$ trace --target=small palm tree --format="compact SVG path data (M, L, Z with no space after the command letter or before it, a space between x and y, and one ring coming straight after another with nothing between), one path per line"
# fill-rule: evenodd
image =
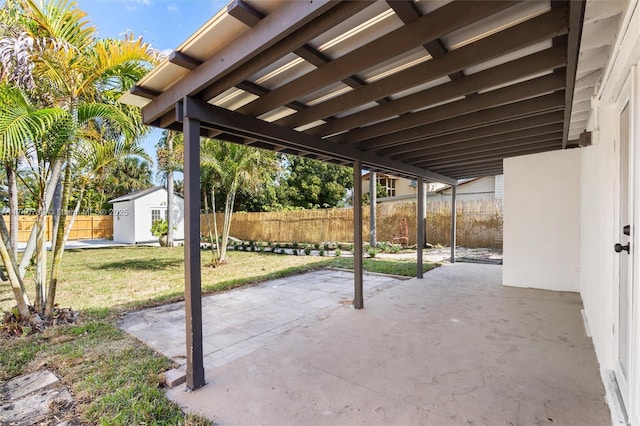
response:
M264 174L271 174L276 172L278 165L274 154L253 147L214 140L206 139L201 143L201 157L204 176L211 180L212 192L217 186L226 192L224 207L224 219L219 247L213 264L226 264L226 251L230 230L232 216L236 194L240 188L258 190ZM215 218L215 199L213 205ZM216 226L216 241L217 239L217 223Z

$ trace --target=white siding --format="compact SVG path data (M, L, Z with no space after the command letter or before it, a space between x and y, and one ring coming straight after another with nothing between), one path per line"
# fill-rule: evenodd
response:
M494 192L495 194L495 198L499 199L503 199L504 197L504 175L496 175L495 178L495 188Z
M464 201L495 198L495 176L486 176L459 185L456 194L458 200ZM429 196L430 201L447 201L451 199L451 189L449 188Z

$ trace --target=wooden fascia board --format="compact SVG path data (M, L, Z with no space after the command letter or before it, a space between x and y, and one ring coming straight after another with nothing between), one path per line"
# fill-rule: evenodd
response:
M569 25L569 30L567 46L567 51L568 63L566 69L566 76L567 86L565 94L565 123L562 142L563 150L567 147L568 136L570 127L572 109L575 83L580 51L580 43L582 35L583 26L586 4L586 0L574 0L570 2Z
M515 102L563 89L565 85L564 79L554 73L499 89L494 90L471 97L422 111L403 115L397 118L344 133L329 139L341 143L353 143L406 129L440 121L490 108Z
M337 5L329 0L316 0L312 2L293 1L284 2L282 6L265 18L255 26L229 43L216 54L204 62L142 109L144 123L149 124L174 107L183 97L194 95L206 88L214 81L230 73L253 57L259 55L314 19L314 18Z
M445 34L470 24L500 11L517 3L513 1L491 1L477 0L466 2L455 2L449 3L424 16L346 54L321 67L279 87L268 94L249 103L238 110L244 114L258 116L291 101L382 62L437 38Z
M281 119L275 123L294 128L353 108L402 91L415 86L450 74L461 69L484 62L552 37L567 33L566 11L556 9L512 27L447 53L445 56L427 61L336 97L310 107L303 111Z
M236 134L291 148L328 155L334 157L352 161L359 160L365 164L380 167L392 173L396 171L414 176L419 176L430 180L453 184L457 184L456 180L440 174L434 174L427 170L407 165L403 163L352 148L331 143L322 139L236 112L224 109L193 98L186 98L183 102L184 116L197 119L204 125L205 123L219 129L232 134Z
M307 133L321 137L362 126L391 117L438 104L448 100L460 97L497 86L506 82L513 81L528 77L566 65L565 46L554 46L554 47L469 75L386 103L382 105L364 110L332 121L306 131Z
M394 159L403 160L414 157L418 151L436 148L447 150L449 146L466 142L473 143L480 141L505 137L504 135L531 130L531 133L537 133L540 131L539 127L545 127L551 125L558 125L562 126L563 120L563 111L556 111L549 113L541 114L527 117L523 119L519 119L459 132L431 138L426 138L421 140L384 149L376 152L380 155L387 156L392 156Z

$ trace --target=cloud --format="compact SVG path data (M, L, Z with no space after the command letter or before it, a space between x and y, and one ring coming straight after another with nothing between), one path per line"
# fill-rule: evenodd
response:
M167 6L167 10L170 12L176 12L180 10L178 7L172 4L168 5Z

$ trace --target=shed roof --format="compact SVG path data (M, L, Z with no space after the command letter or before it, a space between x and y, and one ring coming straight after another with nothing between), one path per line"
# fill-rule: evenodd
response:
M122 98L124 102L142 107L144 122L153 126L182 130L182 117L189 116L201 121L201 135L347 165L358 159L371 170L456 184L458 179L502 173L502 160L507 157L575 147L586 126L590 109L586 106L618 30L619 15L626 2L614 0L455 1L439 0L338 1L234 0L210 20ZM592 25L585 29L590 55L579 56L584 22Z
M112 204L114 203L121 202L130 201L138 199L155 192L159 190L166 190L166 188L162 186L155 186L150 188L142 190L135 191L117 198L107 201ZM174 196L182 198L180 194L174 192Z

